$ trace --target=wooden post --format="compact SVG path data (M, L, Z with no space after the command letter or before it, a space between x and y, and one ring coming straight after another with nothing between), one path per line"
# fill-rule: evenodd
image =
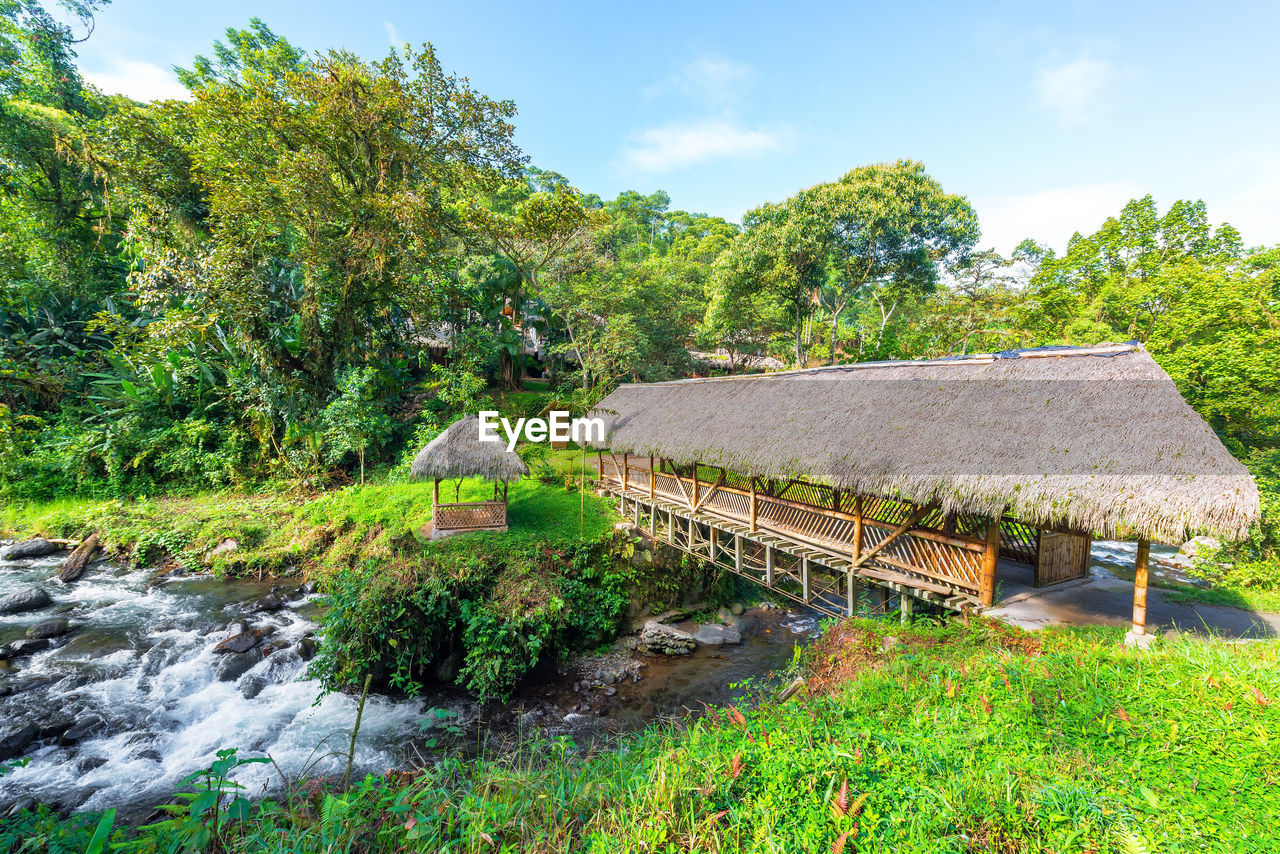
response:
M750 529L753 533L757 531L758 506L756 482L756 477L750 477Z
M841 512L840 489L832 487L832 509L837 512Z
M805 603L810 603L810 565L808 557L802 557L801 576L802 574L802 598Z
M771 587L773 585L774 565L774 551L771 545L765 544L765 581L766 585Z
M850 617L854 616L857 612L858 591L858 582L856 572L851 568L847 571L846 588L846 594L847 598L846 607L846 615Z
M1000 516L990 518L988 525L986 548L981 562L981 575L979 596L981 604L985 607L989 607L994 603L994 598L1000 539Z
M433 483L433 508L439 504L439 479L435 479Z
M1146 624L1148 569L1150 542L1144 538L1139 538L1137 545L1137 550L1135 564L1135 577L1134 586L1132 627L1131 634L1136 637L1140 637L1146 634Z
M673 511L668 510L668 520L667 531L669 544L675 545L674 534L675 524Z
M604 481L605 475L603 468L603 457L601 451L597 451L597 459L598 479L599 483Z
M742 562L742 539L741 535L734 534L734 553L735 569L740 575L743 569Z
M856 494L855 499L853 559L855 563L861 558L863 540L863 529L862 498L861 494Z
M650 455L649 460L649 497L651 501L655 498L655 480L654 459L653 455Z
M622 489L625 490L628 488L629 480L629 476L628 453L624 452L622 456L622 472L621 481Z
M914 598L904 593L900 593L900 621L905 624L910 622L913 612Z
M655 505L651 504L650 507L650 531L651 535L656 535L656 512Z
M692 464L692 476L693 480L692 487L692 502L694 508L699 504L699 492L698 465L696 461Z
M692 553L696 554L695 523L693 518L691 515L688 521L688 550Z

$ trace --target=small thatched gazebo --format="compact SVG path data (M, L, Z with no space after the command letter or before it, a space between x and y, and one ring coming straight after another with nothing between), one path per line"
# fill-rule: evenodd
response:
M509 481L519 479L530 472L518 454L507 450L502 442L481 442L479 436L479 418L471 414L454 423L421 450L411 465L411 476L416 479L432 479L433 485L432 537L436 538L469 531L507 531L507 492ZM493 501L440 503L439 488L441 480L480 477L494 481Z

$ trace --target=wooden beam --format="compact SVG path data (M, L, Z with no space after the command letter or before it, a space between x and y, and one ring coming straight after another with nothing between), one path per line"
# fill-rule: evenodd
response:
M749 523L750 529L754 534L758 529L757 521L758 519L758 497L755 477L749 478L750 484L749 513L750 518Z
M743 571L742 552L742 539L741 535L734 534L734 551L735 569L740 575Z
M765 581L766 585L772 587L773 583L774 567L774 551L771 545L765 544Z
M851 568L856 568L861 566L899 538L902 534L915 525L925 516L937 507L936 503L917 506L906 519L882 540L870 549L860 554L851 564Z
M853 548L852 556L854 561L857 561L861 556L863 545L863 503L861 494L856 494L855 499Z
M629 483L629 469L628 460L629 456L627 452L624 452L622 456L622 472L621 481L622 489L627 490Z
M1146 632L1147 595L1150 542L1144 538L1139 538L1137 545L1137 550L1135 562L1135 575L1133 605L1133 617L1132 634L1136 636L1143 636Z
M810 588L810 560L806 557L801 557L801 574L803 597L803 601L808 604L811 601Z
M725 472L722 470L716 482L712 484L709 490L696 503L692 509L695 511L699 510L723 485L725 480ZM695 483L695 495L696 493L696 481Z
M690 506L691 510L696 508L700 504L699 500L699 491L698 464L695 460L692 465L692 497Z
M436 478L433 482L433 511L435 506L439 505L439 486L440 480Z
M1000 516L989 518L986 542L986 547L982 558L979 594L980 603L985 607L990 607L994 602L994 598L1000 542Z
M649 460L649 497L651 501L655 498L655 482L654 459L653 455L650 455Z

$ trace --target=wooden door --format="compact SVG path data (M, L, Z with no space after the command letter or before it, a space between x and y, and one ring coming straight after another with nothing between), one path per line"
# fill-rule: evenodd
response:
M1038 559L1035 576L1035 587L1042 587L1084 577L1088 574L1092 538L1088 535L1042 531L1040 537Z

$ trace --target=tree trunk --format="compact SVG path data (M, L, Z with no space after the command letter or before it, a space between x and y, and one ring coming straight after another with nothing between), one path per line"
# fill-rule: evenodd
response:
M830 352L829 365L836 365L836 350L838 326L838 321L839 311L834 312L831 327L831 331Z
M522 391L521 376L522 370L516 365L515 360L511 353L504 348L499 352L499 382L502 389L508 391Z

